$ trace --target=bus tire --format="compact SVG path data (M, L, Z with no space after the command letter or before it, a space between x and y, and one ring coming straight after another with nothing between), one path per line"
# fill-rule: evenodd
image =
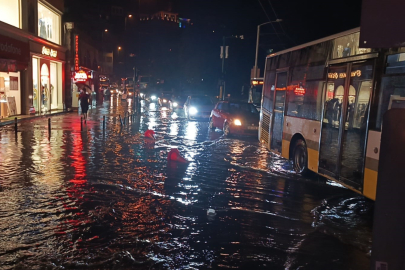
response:
M216 128L214 125L212 117L211 117L209 121L209 129L213 130L217 129Z
M294 170L298 173L304 176L308 175L310 171L309 172L308 165L308 156L307 147L305 141L301 139L298 139L295 143L295 145L293 151L293 158L292 156Z

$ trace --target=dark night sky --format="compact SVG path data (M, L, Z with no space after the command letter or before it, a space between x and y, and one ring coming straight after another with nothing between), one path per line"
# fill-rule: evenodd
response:
M228 80L230 87L239 92L242 84L249 82L250 70L254 64L257 25L277 18L282 19L281 25L274 23L275 31L271 25L262 26L261 31L258 67L264 67L265 57L269 49L276 51L287 48L357 27L360 23L361 5L361 0L326 1L322 0L271 0L222 0L175 0L173 7L183 16L191 18L195 24L200 25L208 32L215 30L217 34L210 32L209 43L215 43L218 49L221 44L223 34L244 34L245 40L241 41L230 41L230 58L228 62L228 76L236 80ZM220 65L219 52L215 52L219 66Z
M272 49L276 51L287 48L357 27L360 23L361 7L361 0L345 0L337 1L315 0L185 0L140 0L141 6L141 14L161 10L171 10L178 13L182 17L191 19L194 24L194 41L189 41L199 45L198 53L205 59L201 69L201 77L211 77L213 82L219 78L222 60L218 57L223 35L245 35L245 40L229 40L226 45L230 45L230 54L226 64L228 88L239 93L242 85L249 84L250 70L254 64L257 25L278 18L284 20L280 23L274 23L274 30L270 25L262 26L261 31L258 67L263 67L266 54ZM111 3L128 5L128 12L137 12L139 0L116 0ZM100 0L86 0L87 3L100 3ZM77 0L66 0L66 7L72 2ZM211 88L217 87L212 83Z

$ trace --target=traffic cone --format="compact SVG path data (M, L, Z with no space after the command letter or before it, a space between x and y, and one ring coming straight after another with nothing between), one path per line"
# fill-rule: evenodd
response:
M182 157L178 149L174 148L172 148L168 154L168 158L167 156L168 161L174 161L183 163L187 163L190 162L183 157Z
M145 130L144 137L147 138L155 140L155 132L152 130L147 130L146 132Z

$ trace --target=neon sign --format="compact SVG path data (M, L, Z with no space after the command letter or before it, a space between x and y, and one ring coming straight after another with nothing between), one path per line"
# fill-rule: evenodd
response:
M57 57L57 51L46 47L44 45L42 48L42 54L45 55L53 57Z
M306 89L301 87L298 87L294 89L294 94L298 96L304 96L306 92Z
M75 71L74 77L74 81L79 82L86 82L88 78L88 76L86 72L81 70L76 72Z
M78 71L79 71L79 36L77 35L75 35L75 70Z

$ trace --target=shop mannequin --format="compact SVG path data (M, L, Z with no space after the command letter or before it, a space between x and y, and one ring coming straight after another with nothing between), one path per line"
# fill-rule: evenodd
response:
M351 52L350 43L347 43L347 46L344 48L343 53L343 57L347 57L351 55Z
M46 39L47 37L47 32L46 21L42 13L41 14L41 15L38 21L39 25L39 36Z

